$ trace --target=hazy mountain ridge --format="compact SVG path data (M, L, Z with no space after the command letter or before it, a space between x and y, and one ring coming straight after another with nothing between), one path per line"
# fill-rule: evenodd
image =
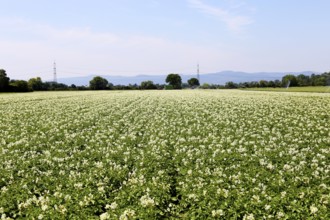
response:
M222 72L203 74L200 75L200 80L201 84L205 83L214 84L218 84L223 85L227 82L232 81L236 83L245 82L265 80L269 81L272 80L280 80L285 75L289 74L300 75L298 74L310 75L315 72L310 71L296 72L263 72L251 73L236 71L222 71ZM167 75L147 75L125 76L98 75L107 79L111 83L115 85L139 84L143 81L150 80L157 84L165 84L165 80ZM89 85L89 81L95 76L99 76L95 74L87 76L81 77L59 78L57 82L62 83L69 85L74 84L79 86L82 85ZM187 74L189 75L180 74L182 78L182 82L186 83L189 78L196 77L196 74Z

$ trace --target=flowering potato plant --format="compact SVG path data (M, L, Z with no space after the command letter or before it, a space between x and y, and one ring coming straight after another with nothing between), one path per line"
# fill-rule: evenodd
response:
M0 219L201 219L329 219L330 185L330 94L275 93L238 91L208 91L189 90L183 91L141 91L59 92L20 94L0 94Z

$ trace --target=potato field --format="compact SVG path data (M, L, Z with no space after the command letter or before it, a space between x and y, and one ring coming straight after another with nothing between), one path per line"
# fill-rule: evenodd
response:
M121 91L38 92L24 94L0 94L0 219L235 219L330 219L330 94L310 93L288 93L223 90L183 90L179 91Z

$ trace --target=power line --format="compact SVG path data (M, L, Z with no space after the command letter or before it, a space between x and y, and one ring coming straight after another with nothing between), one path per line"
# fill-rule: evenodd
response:
M133 70L117 69L113 69L91 68L85 67L87 68L80 68L82 67L74 68L76 67L70 68L70 67L62 69L58 72L57 68L57 64L55 60L53 63L53 69L51 72L48 68L48 71L41 69L37 69L34 71L29 70L29 72L34 72L34 74L47 75L51 74L53 75L52 79L53 83L58 81L58 74L60 74L61 78L66 77L69 75L86 76L92 74L114 75L118 74L121 75L121 73L135 73L134 75L155 73L151 75L154 75L165 74L169 73L190 74L188 75L193 74L193 70L188 68L184 68L162 69L157 69L151 70L153 69L146 70L148 69L142 70ZM200 67L198 62L197 67L197 77L200 81L200 74L203 74L207 72L204 72L200 71Z

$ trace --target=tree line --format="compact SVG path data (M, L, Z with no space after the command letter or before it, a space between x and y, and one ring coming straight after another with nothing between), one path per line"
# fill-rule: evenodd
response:
M288 87L288 86L293 87L315 86L329 86L330 84L330 72L324 72L326 73L318 74L314 74L308 75L300 74L296 76L292 74L288 74L282 77L282 80L267 81L265 80L246 82L236 83L232 82L228 82L225 84L225 88L264 88L269 87L273 88Z
M0 92L20 92L43 91L50 91L73 90L134 90L165 89L171 89L194 88L199 86L199 82L197 78L193 78L189 79L187 83L182 83L181 75L172 73L167 76L166 81L167 84L154 84L151 80L143 81L139 86L138 84L120 85L114 85L104 78L99 76L94 77L89 83L89 86L76 86L75 84L67 85L62 83L52 82L43 82L41 78L39 77L32 78L26 81L24 80L11 80L4 69L0 69Z
M293 87L300 86L326 86L330 85L330 72L326 72L322 74L315 74L307 75L301 74L296 76L292 74L285 75L281 80L268 81L264 80L247 82L236 83L231 81L226 83L225 85L211 84L205 83L201 85L197 78L191 78L186 83L182 82L182 77L178 74L172 73L167 75L165 82L167 84L155 84L149 80L141 82L141 84L118 85L114 85L104 78L100 76L96 76L89 82L89 86L76 86L75 84L67 85L62 83L52 82L43 82L41 78L39 77L32 78L26 81L24 80L11 80L7 75L5 69L0 69L0 92L19 92L42 91L71 90L144 90L181 89L190 88L213 89L225 89L244 88L285 87L289 86Z

